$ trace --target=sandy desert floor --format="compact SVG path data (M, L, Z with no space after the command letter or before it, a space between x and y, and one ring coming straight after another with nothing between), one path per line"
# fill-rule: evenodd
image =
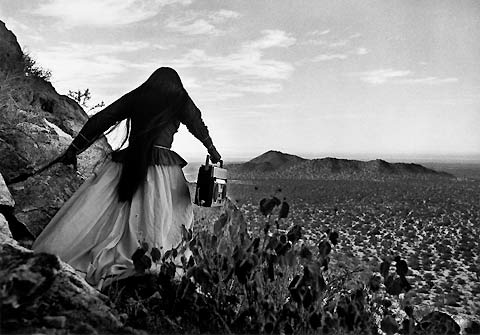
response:
M276 196L281 199L285 198L290 205L290 216L280 225L285 230L292 224L301 224L304 229L303 239L306 244L315 245L327 229L337 230L340 234L339 243L336 247L333 262L336 266L362 270L365 277L379 270L379 265L383 258L398 255L405 259L409 266L408 279L414 289L404 296L417 307L416 313L420 317L433 309L447 312L460 322L465 318L480 320L480 242L480 180L460 180L428 181L424 180L380 181L270 181L229 181L229 195L238 204L249 224L250 231L254 234L262 229L265 219L259 212L259 202L263 197Z

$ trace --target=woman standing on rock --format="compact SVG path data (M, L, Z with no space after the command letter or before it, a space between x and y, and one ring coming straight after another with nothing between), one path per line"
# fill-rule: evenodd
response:
M98 173L87 180L63 206L36 240L32 248L37 252L46 252L55 254L81 272L85 273L87 282L99 288L109 284L112 280L128 277L135 273L132 256L142 242L147 242L150 247L166 250L176 247L181 240L181 226L191 227L193 220L193 211L188 186L181 168L187 164L178 154L170 150L174 135L178 130L180 123L184 123L192 134L203 143L211 157L212 162L217 163L221 158L213 144L199 111L184 88L176 71L170 68L163 67L158 69L140 86L122 97L89 119L61 159L63 163L76 165L76 156L87 148L108 129L126 119L128 131L127 135L129 146L125 149L113 152L111 161L107 162Z

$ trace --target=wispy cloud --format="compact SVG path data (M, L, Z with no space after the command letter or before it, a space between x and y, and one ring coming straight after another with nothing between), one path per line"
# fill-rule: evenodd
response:
M358 55L365 55L369 53L369 50L363 47L360 47L356 49L354 53Z
M306 33L305 37L306 37L300 44L304 45L319 46L324 46L328 44L327 39L328 41L328 36L331 32L331 30L329 29L325 29L323 30L314 30L307 33Z
M207 54L204 50L194 49L189 52L181 58L172 61L179 67L187 67L208 68L217 71L231 73L235 73L242 76L247 76L255 78L270 79L275 79L279 80L288 78L293 71L293 67L290 63L273 59L264 58L263 54L258 50L253 49L251 50L243 49L238 52L225 55L215 55Z
M329 29L321 31L317 30L306 33L306 39L300 43L304 45L321 46L330 49L341 49L349 46L354 43L356 39L360 38L363 35L356 33L346 37L344 36L339 36L334 33Z
M326 35L330 33L330 29L327 29L323 30L315 30L307 33L307 36L322 36Z
M263 109L287 109L292 107L293 105L294 104L276 103L262 103L264 104L259 104L252 106L252 108Z
M84 25L91 26L118 26L142 21L154 17L164 6L176 4L186 5L190 4L193 0L124 0L120 1L112 0L85 0L81 1L61 0L52 0L40 4L37 8L33 9L32 13L39 16L52 17L59 19L67 26L80 26Z
M359 38L363 35L359 33L355 33L351 35L347 38L351 40Z
M411 71L406 70L408 71L389 69L377 69L379 70L368 71L359 73L360 79L365 82L371 84L382 84L393 79L407 76L411 74Z
M175 17L171 17L166 21L165 28L170 31L181 33L188 35L221 35L225 32L217 26L229 20L237 18L241 16L240 14L234 11L224 9L217 11L208 13L191 11Z
M192 70L199 71L206 69L209 73L208 80L203 80L199 86L197 80L191 80L192 87L202 91L202 98L208 100L208 95L214 100L243 96L248 93L254 93L269 94L281 91L283 87L283 82L290 77L294 70L294 66L289 62L265 56L267 50L273 48L285 48L295 43L296 39L286 32L278 30L264 30L259 38L245 42L234 52L224 54L210 53L202 49L193 49L180 56L161 60L164 65L173 67L188 72ZM157 59L149 64L145 63L138 65L144 68L154 68L159 60Z
M341 40L336 42L328 43L324 41L321 44L325 46L324 51L327 52L320 54L316 56L311 59L312 62L320 62L338 60L344 60L353 56L361 56L365 55L369 53L368 49L364 47L353 48L345 48L342 50L329 50L332 49L336 49L349 44L349 40Z
M236 19L242 16L241 15L241 14L235 11L222 9L217 11L210 14L210 19L215 22L224 22L225 20L232 19Z
M211 23L204 19L197 19L192 21L184 20L173 19L169 19L166 24L166 28L171 31L182 33L189 35L217 35L221 32Z
M349 57L345 54L322 54L317 56L312 59L313 62L318 62L334 60L343 60L348 58Z
M263 30L262 32L263 36L258 39L244 44L244 49L265 49L269 48L278 47L284 48L293 45L296 41L296 39L284 31L280 30Z
M343 40L340 40L332 42L328 44L328 47L333 49L337 48L341 48L346 46L351 42L347 39Z
M238 51L224 55L208 54L205 50L199 49L192 49L183 56L174 60L173 63L178 67L187 67L208 68L218 72L231 73L255 79L282 80L288 78L294 69L292 64L287 62L265 57L264 50L272 48L285 48L295 43L295 38L283 31L277 30L264 30L260 38L243 43Z
M23 23L19 21L12 17L1 18L5 21L5 22L7 29L11 30L15 34L23 34L28 36L30 40L38 41L42 41L46 39L45 36L41 35L38 31L38 30L31 26Z
M309 39L305 40L300 43L301 45L314 46L324 46L328 44L324 39Z
M112 55L96 55L92 57L83 57L73 54L64 54L60 55L54 52L48 52L35 53L36 58L45 68L53 69L52 74L52 81L57 90L63 94L65 94L70 90L90 88L95 95L100 90L102 90L102 99L108 101L109 97L107 92L117 87L120 92L126 88L118 80L119 76L125 75L132 63L118 58Z
M455 83L459 81L459 79L458 78L450 77L446 78L430 77L424 77L422 78L406 78L398 81L399 83L410 84L420 84L437 85L442 84Z
M101 43L97 44L75 43L71 42L63 43L57 46L52 47L48 49L48 52L55 53L59 55L64 54L73 54L78 56L76 57L90 57L96 55L114 54L134 52L151 47L151 45L144 41L123 41L113 44L109 44Z
M364 82L369 84L378 85L387 83L402 84L419 84L434 85L451 83L458 82L458 78L449 77L447 78L442 78L431 76L426 77L416 76L412 71L406 70L384 69L380 69L376 70L370 71L352 74L358 77Z
M123 75L129 69L135 66L133 63L125 59L126 55L149 48L149 43L142 41L125 41L115 44L96 44L74 43L63 43L59 45L48 48L34 54L35 59L44 67L52 70L52 79L57 89L63 93L65 93L72 89L83 89L88 87L103 88L116 85L113 79L119 75Z
M184 73L190 73L185 79L185 86L202 92L202 99L209 100L220 100L243 96L250 93L265 94L271 94L282 90L284 81L289 78L295 67L289 62L266 56L267 50L274 48L286 48L295 43L296 39L286 32L279 30L264 30L258 38L240 44L235 52L224 54L199 49L183 50L180 56L176 53L149 52L156 46L145 41L125 41L114 44L107 44L63 43L39 52L34 55L41 65L53 70L53 81L58 90L64 93L71 89L80 89L88 87L100 91L104 97L110 95L113 91L110 86L115 86L118 92L132 87L119 79L132 70L136 71L138 75L133 81L140 80L142 76L157 68L159 64L172 67L180 70L185 69ZM200 80L191 74L200 72L205 70L209 72L208 78ZM140 52L143 56L141 60L135 62L135 52ZM235 16L231 13L223 12L224 17ZM147 54L152 58L151 62L144 58Z
M258 78L251 78L249 81L247 78L238 76L223 75L218 73L213 73L210 79L202 79L201 81L197 78L186 76L182 76L182 80L187 90L191 93L201 96L201 102L216 102L233 98L239 98L248 94L270 94L278 92L282 89L282 85L280 82L263 80Z

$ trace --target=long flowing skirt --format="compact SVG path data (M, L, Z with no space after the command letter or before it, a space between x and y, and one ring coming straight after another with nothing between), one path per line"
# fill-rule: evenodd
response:
M181 225L189 229L193 221L193 210L188 186L180 166L176 165L153 165L148 168L146 180L137 190L131 202L119 202L116 189L122 168L122 164L110 161L103 166L98 173L87 180L62 207L36 240L33 246L34 251L56 254L63 260L85 275L86 281L99 288L115 279L125 278L136 273L131 257L142 242L147 242L150 248L155 247L165 251L177 246L182 238Z

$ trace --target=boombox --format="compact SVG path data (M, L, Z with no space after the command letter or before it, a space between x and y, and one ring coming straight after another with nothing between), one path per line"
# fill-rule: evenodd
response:
M208 154L206 158L206 163L199 168L195 196L195 204L201 206L207 207L220 206L224 204L227 192L227 170L223 166L223 161L220 161L219 166L214 165L209 162L210 158Z

